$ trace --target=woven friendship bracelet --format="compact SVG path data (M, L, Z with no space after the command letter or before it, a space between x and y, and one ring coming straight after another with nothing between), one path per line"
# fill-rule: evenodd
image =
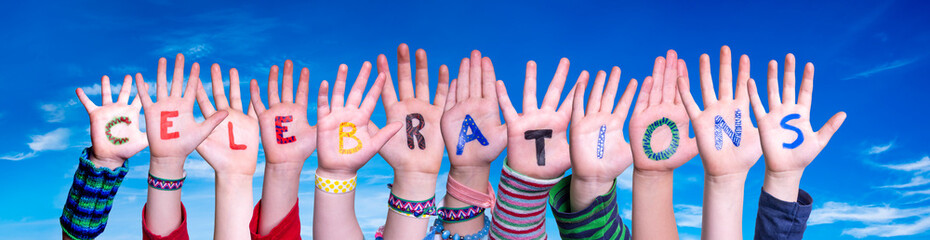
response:
M461 222L470 220L480 216L484 216L485 209L478 206L468 206L470 207L457 208L453 208L443 207L439 208L436 215L444 222Z
M125 161L122 167L112 170L105 167L96 167L89 159L89 155L92 151L91 148L86 148L79 159L79 166L75 173L72 185L60 219L60 224L64 233L73 239L94 239L105 229L111 207L118 188L128 171Z
M435 196L423 201L412 201L400 198L391 193L388 200L388 205L390 206L391 210L402 215L418 218L429 218L431 215L435 215L437 210L434 202Z
M147 182L150 187L160 190L168 191L172 191L182 189L183 183L186 178L186 172L183 177L179 179L165 179L157 177L149 173Z
M325 178L321 177L317 174L315 174L315 183L317 188L325 192L332 193L346 193L354 190L356 186L357 176L354 176L348 180L338 180Z
M453 197L467 204L478 206L482 208L493 209L495 206L496 200L493 187L490 182L488 183L487 192L481 192L470 188L458 182L450 176L447 180L447 193Z

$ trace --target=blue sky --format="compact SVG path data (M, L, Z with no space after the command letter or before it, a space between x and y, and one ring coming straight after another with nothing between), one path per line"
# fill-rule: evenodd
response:
M399 42L427 50L432 74L444 63L456 74L459 60L475 48L493 59L498 78L506 81L512 98L520 99L525 62L534 59L539 65L541 87L546 86L561 56L571 59L570 80L582 71L606 70L615 65L622 67L624 84L631 78L642 79L651 73L653 59L673 47L689 64L694 77L699 55L707 52L716 63L720 46L729 45L735 54L748 54L752 61L752 78L762 81L770 58L783 62L785 53L794 53L800 62L814 62L817 68L812 121L816 129L838 110L848 112L847 122L806 172L801 187L813 195L815 203L806 236L811 239L927 239L930 235L930 152L925 145L930 131L920 123L930 116L927 77L918 70L930 68L930 15L926 15L927 4L919 1L874 1L771 3L700 3L532 2L510 3L475 2L463 3L332 2L260 4L251 1L218 3L198 2L174 2L158 0L127 3L41 3L25 1L6 2L0 17L3 23L0 65L5 94L0 94L0 124L4 137L0 138L0 181L6 182L7 196L0 199L0 230L9 238L58 238L58 220L80 151L90 143L86 114L74 95L74 88L83 87L99 104L99 77L108 74L113 80L139 71L153 82L158 58L184 53L188 61L239 68L242 79L258 78L263 88L269 66L293 59L296 67L310 68L312 90L324 79L334 80L338 64L345 63L354 71L383 52L394 65ZM140 219L145 196L148 149L129 160L131 171L118 193L104 239L139 239ZM182 198L189 211L189 228L193 239L206 239L213 234L213 170L194 152L185 166L189 176ZM358 217L367 237L384 221L391 168L377 155L360 172L358 194L375 197L357 198ZM674 196L679 229L683 239L698 239L704 174L697 157L676 171ZM749 173L744 202L744 236L751 239L764 168L761 160ZM301 183L300 204L304 236L310 238L312 218L312 172L316 166L315 155L306 161ZM631 194L629 171L619 178L619 204L628 224ZM254 181L256 202L261 195L261 168ZM551 213L547 230L554 239L559 237ZM372 119L382 125L385 118L380 104ZM496 184L500 172L494 170L490 180ZM493 168L499 170L503 161L496 161ZM442 195L443 174L437 192ZM445 161L442 174L449 169Z

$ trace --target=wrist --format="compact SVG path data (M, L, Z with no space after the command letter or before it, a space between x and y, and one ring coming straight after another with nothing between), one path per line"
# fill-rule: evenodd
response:
M452 178L471 189L480 190L486 189L488 182L490 166L462 166L456 167L454 166L450 168L449 175Z
M216 184L217 182L217 187L224 186L232 187L238 189L247 186L251 186L252 175L235 173L223 173L217 172L215 176Z
M720 175L715 175L705 174L705 184L744 184L748 174L748 170L747 172L742 172Z
M610 179L605 181L600 179L586 179L582 177L578 177L573 174L571 180L571 186L572 192L576 193L580 193L589 196L597 196L602 195L608 192L614 183L615 179Z
M320 168L316 168L315 174L320 177L328 179L341 180L348 180L357 176L357 170L339 170Z
M266 161L264 172L264 178L284 179L288 179L299 180L302 169L303 163L270 163Z
M788 202L796 202L801 178L803 174L803 169L792 171L783 171L777 172L766 170L763 186L763 190L773 196L780 200Z
M633 175L638 177L645 178L650 178L669 177L673 175L673 170L646 170L640 169L635 167L635 163L634 166L634 170Z
M160 158L152 156L150 162L149 173L157 177L167 179L179 179L184 177L184 168L183 170L184 158Z
M394 178L391 191L395 196L406 199L417 200L424 200L434 196L435 192L437 178L437 174L413 172L396 172Z
M123 165L127 159L116 157L101 157L93 151L89 151L88 155L88 159L93 163L95 167L104 167L113 170L123 166Z

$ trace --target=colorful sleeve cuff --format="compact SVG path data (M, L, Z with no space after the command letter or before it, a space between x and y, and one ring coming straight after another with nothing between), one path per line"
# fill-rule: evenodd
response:
M495 239L546 239L545 226L545 210L549 189L561 179L535 179L512 170L505 161L498 190L498 195L496 207L493 212L493 218L490 238Z
M178 227L167 235L164 236L155 234L150 231L145 220L146 212L146 207L143 205L142 225L143 231L143 240L189 240L189 238L186 221L186 209L182 203L180 203L181 207L181 222Z
M258 233L259 219L261 208L261 200L255 205L249 227L251 239L255 240L272 239L301 239L300 234L299 203L299 199L284 218L266 235L261 235Z
M776 198L763 190L761 192L756 222L755 239L802 239L807 226L807 222L812 210L813 199L806 191L799 189L798 197L796 202L786 202Z
M114 170L104 167L96 167L89 159L91 148L85 148L79 160L79 165L75 173L72 185L60 219L60 224L64 233L73 239L94 239L104 231L114 198L121 183L128 171L125 161L121 167Z
M622 239L627 240L632 238L628 228L623 223L619 215L618 206L616 200L616 183L612 185L608 193L599 196L595 198L593 203L584 209L576 212L571 212L570 205L570 190L571 174L557 183L549 192L549 202L559 228L560 234L563 239Z

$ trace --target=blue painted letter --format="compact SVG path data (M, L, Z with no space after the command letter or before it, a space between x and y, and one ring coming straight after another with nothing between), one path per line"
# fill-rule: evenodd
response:
M781 120L780 124L782 128L793 131L797 134L797 139L790 143L783 143L783 147L789 149L793 149L799 146L804 140L803 134L799 128L790 125L789 126L787 122L794 119L799 119L801 115L794 113L796 114L790 114L786 116Z
M740 147L742 129L741 122L741 110L738 108L735 112L735 129L731 129L725 122L721 115L717 115L715 118L715 125L714 129L715 135L715 148L720 151L723 147L723 134L725 133L730 139L736 147Z
M460 133L456 151L456 155L462 155L465 144L470 141L477 140L481 145L486 146L490 144L483 135L470 115L466 115L463 121L462 126ZM468 134L468 129L471 129L472 134Z

